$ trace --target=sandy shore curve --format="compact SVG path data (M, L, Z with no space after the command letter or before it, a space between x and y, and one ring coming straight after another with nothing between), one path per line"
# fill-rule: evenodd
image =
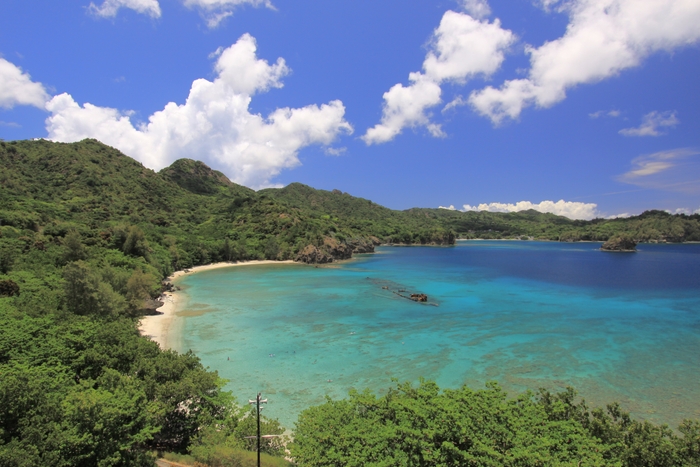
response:
M177 330L177 313L181 311L182 299L182 294L177 292L164 292L160 298L165 304L156 310L160 314L143 316L140 321L138 328L141 334L149 338L159 344L162 349L167 349L172 348L174 343L171 337L172 333ZM253 260L255 261L232 262L224 262L208 264L177 271L167 278L167 281L174 282L179 278L183 276L204 271L223 268L270 264L293 264L296 262L289 260L285 261L265 260Z

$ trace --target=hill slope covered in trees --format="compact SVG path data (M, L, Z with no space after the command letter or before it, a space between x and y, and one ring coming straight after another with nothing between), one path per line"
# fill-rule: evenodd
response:
M205 370L195 355L165 351L138 334L136 324L146 304L161 293L161 280L175 270L208 262L247 259L290 259L313 262L347 258L354 252L372 251L375 243L453 244L457 232L464 236L520 236L565 239L564 232L603 236L625 229L635 235L648 231L648 239L696 239L698 216L672 216L655 211L629 220L583 222L532 212L511 214L467 213L430 209L394 211L342 192L318 190L299 184L256 192L230 182L224 175L195 160L183 159L157 173L117 151L94 140L65 144L40 141L0 142L0 466L92 466L153 465L152 451L190 452L213 464L251 447L246 437L254 431L253 417L237 406L216 373ZM370 464L385 465L393 459L406 465L457 465L464 459L488 459L495 466L517 450L518 465L536 465L547 459L566 461L585 451L592 462L579 465L697 465L700 427L693 421L682 427L683 438L672 434L667 428L631 423L618 412L592 416L604 434L588 429L581 411L562 398L563 407L548 411L547 398L505 403L500 394L462 407L452 391L437 397L437 389L400 387L391 400L365 395L311 409L300 419L298 443L294 449L302 465ZM489 431L468 439L472 422L465 414L466 406L476 419L489 418ZM544 445L524 435L531 425L553 434ZM264 434L280 434L283 430L275 421L263 422ZM284 454L280 441L264 447L272 455ZM639 452L651 452L656 463L637 462ZM425 410L432 399L442 403L434 414ZM507 418L490 420L507 405ZM407 431L405 420L423 420ZM353 445L333 445L334 440L352 440ZM473 400L472 394L465 390L461 400ZM483 457L470 446L487 451ZM591 453L603 446L604 454ZM550 452L569 453L558 457Z

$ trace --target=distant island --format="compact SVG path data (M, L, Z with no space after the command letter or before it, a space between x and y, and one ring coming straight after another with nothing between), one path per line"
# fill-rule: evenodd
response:
M603 251L634 252L636 251L637 242L628 236L622 236L614 237L606 241L601 247L602 252Z
M195 160L180 159L158 173L93 138L76 143L55 143L43 140L0 142L0 460L1 465L153 465L155 452L188 453L200 462L221 465L220 458L247 459L254 422L248 411L235 404L218 375L204 368L195 354L166 351L137 332L138 319L154 307L169 286L162 281L176 271L211 263L255 260L294 261L313 264L349 259L355 254L373 252L376 245L454 245L457 239L531 239L555 241L605 241L623 237L635 242L700 242L700 215L674 215L654 210L630 218L581 221L531 210L514 213L462 212L423 208L395 211L338 190L318 190L295 182L283 188L255 191L231 182L225 175ZM410 450L422 445L431 464L449 456L453 466L466 459L498 465L506 461L530 466L536 461L560 465L643 465L628 461L643 452L680 462L653 465L697 465L698 422L689 422L680 428L681 437L667 428L633 421L614 404L605 411L591 411L574 400L573 392L521 395L518 403L504 402L505 396L495 385L474 394L467 389L440 394L436 386L425 381L417 390L402 384L382 398L357 393L346 403L329 402L304 414L292 452L306 465L327 465L336 461L378 462L383 454L411 465L422 465ZM262 434L276 436L266 445L267 465L286 465L284 428L274 421L263 419ZM473 439L481 448L473 450L458 424L474 425L463 412L454 412L463 401L468 401L480 423L488 425ZM420 427L406 425L394 415L414 406L422 414ZM339 434L358 443L344 447L341 458L328 460ZM456 421L455 429L448 434L433 426L438 417ZM391 452L359 449L371 435ZM505 427L494 421L503 415L516 430L501 440ZM431 440L412 430L425 428L441 437ZM530 437L534 430L541 430L549 438ZM437 401L435 416L430 415L432 401ZM367 412L377 415L362 422ZM353 420L352 426L337 420Z

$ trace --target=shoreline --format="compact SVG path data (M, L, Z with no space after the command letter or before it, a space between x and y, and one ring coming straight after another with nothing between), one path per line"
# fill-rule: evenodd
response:
M177 291L167 292L163 292L160 299L165 303L155 311L159 314L151 315L146 315L141 317L138 328L141 335L149 338L158 344L163 350L172 348L172 341L171 336L178 327L178 322L177 315L181 308L183 294ZM235 262L222 262L199 266L177 271L166 278L165 281L172 282L183 276L195 273L222 268L258 265L273 264L296 264L291 260L282 261L270 260L251 260L253 261Z

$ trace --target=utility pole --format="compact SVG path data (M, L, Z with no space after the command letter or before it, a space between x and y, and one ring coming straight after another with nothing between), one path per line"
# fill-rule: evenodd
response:
M260 404L264 404L268 402L267 399L261 399L261 393L258 393L256 399L257 400L249 400L249 404L256 404L257 422L257 466L260 467L261 465L260 457L261 445L260 422L260 415L261 409Z

